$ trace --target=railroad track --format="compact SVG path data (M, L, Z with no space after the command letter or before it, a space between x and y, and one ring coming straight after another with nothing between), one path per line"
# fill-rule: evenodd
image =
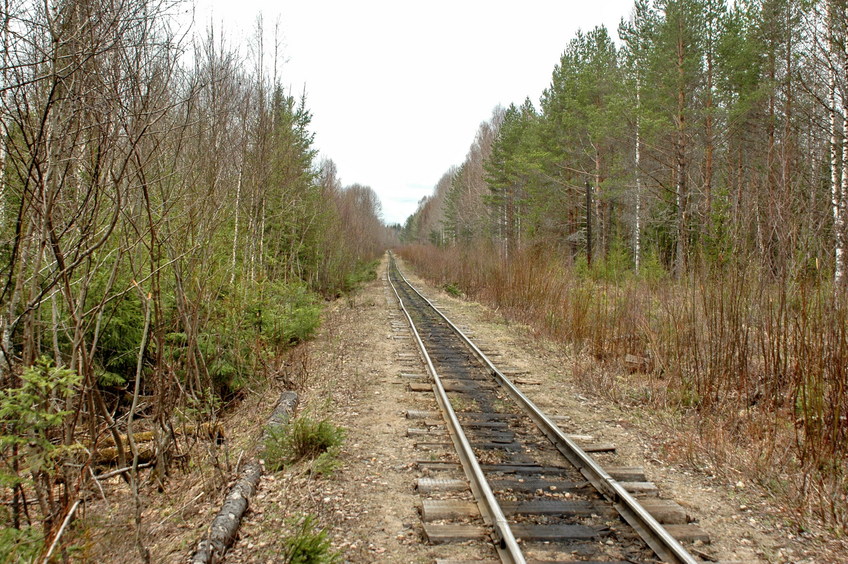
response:
M391 255L387 278L411 331L427 373L419 382L411 375L410 389L434 392L439 412L409 410L408 416L417 426L408 430L422 448L455 447L458 461L437 459L418 463L434 477L419 478L417 487L422 495L422 518L426 537L434 543L490 538L501 562L654 562L699 563L674 537L698 538L703 532L686 522L685 510L674 503L655 500L642 504L627 490L644 490L644 477L638 469L603 468L585 451L615 448L597 444L583 448L577 442L591 437L568 436L557 425L555 419L544 414L508 379L468 337L404 278ZM451 440L443 439L445 428ZM663 527L659 521L675 523Z

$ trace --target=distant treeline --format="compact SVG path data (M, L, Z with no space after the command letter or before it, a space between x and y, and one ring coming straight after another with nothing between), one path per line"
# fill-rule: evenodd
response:
M619 43L602 27L579 33L568 44L537 107L528 99L522 105L499 108L481 128L462 166L450 169L405 225L406 240L446 245L482 239L494 240L504 253L531 245L562 248L571 258L603 259L613 252L623 255L635 271L647 261L660 264L678 278L698 264L755 263L773 276L828 276L843 284L848 190L848 145L845 141L848 115L848 67L845 1L805 2L794 0L747 0L730 3L720 0L640 0L618 29Z

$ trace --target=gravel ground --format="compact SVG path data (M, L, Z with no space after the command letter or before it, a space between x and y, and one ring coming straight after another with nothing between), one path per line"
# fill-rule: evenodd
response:
M240 530L239 538L225 562L279 562L296 519L309 514L325 532L332 546L347 562L430 563L437 558L492 559L491 549L476 543L434 546L425 544L418 509L421 500L414 488L415 479L422 475L415 462L439 454L421 452L405 434L411 425L404 415L408 409L435 410L435 402L426 394L409 392L401 373L423 372L415 359L414 343L396 327L401 318L384 282L385 260L376 279L354 296L329 304L318 338L301 347L289 375L303 384L299 413L328 419L346 430L346 440L338 456L339 468L329 476L315 476L302 464L263 478ZM663 498L676 500L712 538L711 544L693 547L712 560L726 562L760 562L803 563L848 561L848 546L825 531L797 531L763 491L743 480L725 481L681 461L673 455L673 445L686 441L687 430L670 414L624 409L592 393L581 380L607 368L594 361L538 337L526 327L512 323L482 305L457 299L428 286L406 269L407 277L433 300L483 348L501 351L493 360L499 367L519 371L529 383L521 388L535 403L553 415L568 416L563 429L573 434L589 434L618 446L615 455L598 455L603 464L644 467L648 478L657 484ZM182 484L171 485L169 493L147 496L146 520L155 562L185 562L220 504L223 489L211 471L188 473ZM233 444L228 455L233 459L249 451L280 390L272 388L246 400L226 422ZM134 561L127 511L113 510L100 516L98 523L113 532L95 534L87 554L92 561ZM110 491L111 508L121 507Z
M385 290L384 263L379 280L366 287L355 299L336 304L328 315L323 333L310 346L310 386L306 404L329 410L331 419L348 430L348 439L341 455L342 468L329 479L314 479L294 470L263 479L263 486L239 542L227 562L274 561L280 549L279 524L292 514L311 513L326 527L333 544L348 562L430 562L439 557L492 557L472 542L460 547L429 546L424 543L417 508L421 503L412 486L420 474L414 463L424 457L404 434L410 425L404 416L406 409L433 409L432 400L407 391L398 374L415 371L406 355L415 351L411 341L392 331L392 315L397 309ZM579 379L589 371L604 369L592 361L534 335L527 327L507 322L499 314L479 304L463 301L430 287L407 270L407 276L461 326L469 329L471 338L488 349L501 351L494 361L503 368L526 372L523 379L541 384L523 386L526 395L551 414L569 416L564 430L577 434L589 434L618 446L615 455L597 455L603 464L644 467L649 480L656 482L663 498L676 500L712 538L711 544L693 547L711 559L725 562L844 562L848 554L844 543L828 539L827 534L801 533L784 523L781 508L771 505L767 496L754 485L740 480L724 483L713 476L695 471L687 465L669 463L668 445L679 442L682 431L667 414L625 410L588 392Z

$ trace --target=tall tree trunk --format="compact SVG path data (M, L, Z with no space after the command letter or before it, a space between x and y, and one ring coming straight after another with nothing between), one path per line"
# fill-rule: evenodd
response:
M586 233L586 245L587 265L591 267L593 258L593 245L592 222L593 209L592 200L592 185L587 180L585 188L585 211Z
M834 20L836 11L835 0L830 0L827 4L828 48L828 83L829 125L830 141L829 145L831 176L831 204L834 228L834 285L838 287L845 283L845 267L844 260L845 230L844 195L845 173L840 183L839 156L839 126L837 100L837 69L839 65L837 59L838 47ZM845 144L843 140L842 152L845 153ZM843 168L846 163L843 157Z
M841 106L842 114L842 164L840 190L837 213L839 220L835 225L836 235L836 247L840 252L840 257L842 261L839 278L834 277L836 283L844 287L846 283L844 269L844 251L848 234L845 229L848 222L848 141L846 137L848 133L848 91L848 85L843 85ZM843 60L843 77L848 77L848 57L848 53L841 53Z
M235 219L233 241L231 260L230 285L232 286L235 281L236 271L237 249L239 238L239 221L240 215L239 211L240 207L241 193L244 165L244 157L242 159L239 170L236 189L236 197L234 209Z
M601 187L602 177L601 170L602 166L601 161L602 159L600 150L595 148L595 160L594 183L593 191L595 196L593 208L595 216L597 219L597 241L598 239L597 252L598 256L602 259L606 256L607 248L606 232L607 228L607 220L603 203L601 201Z
M507 261L512 260L515 255L516 247L516 230L515 195L516 187L510 187L506 203L506 247Z
M685 125L685 49L683 36L684 32L682 18L678 22L677 52L678 78L676 125L675 163L676 205L677 212L676 229L676 245L674 267L675 278L680 279L684 272L686 265L687 241L688 232L687 215L688 200Z
M6 140L6 133L8 129L6 108L10 108L11 96L13 91L9 86L9 73L10 25L11 17L9 0L3 0L3 20L0 32L2 39L2 47L0 49L0 85L2 100L0 104L0 235L5 235L6 228L7 196L6 165L8 150ZM3 369L0 365L0 381L2 381Z
M760 253L765 265L774 268L772 235L774 224L775 206L778 202L776 193L775 159L776 135L775 131L776 111L776 90L772 88L769 95L766 131L767 135L767 145L766 162L764 178L765 186L764 196L760 195L757 200L758 212L762 211L763 216L758 222L760 249ZM772 48L768 55L769 62L768 78L769 84L774 84L777 76L775 55Z
M706 231L711 230L712 202L712 190L714 170L714 140L713 121L714 59L713 47L714 37L714 16L711 2L710 4L707 25L707 46L705 54L707 76L705 108L705 142L704 185L704 218Z
M634 264L636 273L639 273L641 262L641 244L642 198L640 162L641 158L641 150L640 146L641 138L641 121L640 117L641 105L640 80L637 76L636 85L636 97L635 152L634 158L635 180L635 214L634 237Z
M785 72L785 85L783 119L784 119L783 137L781 145L781 160L779 204L774 207L778 217L773 219L773 230L778 260L778 267L782 277L785 273L793 255L792 230L782 228L782 226L797 225L794 218L790 218L794 207L793 181L792 183L795 142L793 128L794 97L793 86L793 34L790 32L786 41L784 54ZM787 29L792 29L791 21L793 8L791 3L786 7Z

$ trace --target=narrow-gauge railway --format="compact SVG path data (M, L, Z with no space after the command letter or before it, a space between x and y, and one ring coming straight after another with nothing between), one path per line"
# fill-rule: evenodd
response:
M429 429L445 425L467 480L430 478L419 480L419 491L432 493L431 498L423 501L422 514L426 536L433 542L445 542L489 536L501 561L513 563L530 562L698 562L611 474L602 468L570 437L561 431L551 418L540 411L465 335L405 279L391 256L388 278L422 356L441 414L421 412L409 415L420 418L422 436L431 436ZM456 466L433 461L432 469Z

